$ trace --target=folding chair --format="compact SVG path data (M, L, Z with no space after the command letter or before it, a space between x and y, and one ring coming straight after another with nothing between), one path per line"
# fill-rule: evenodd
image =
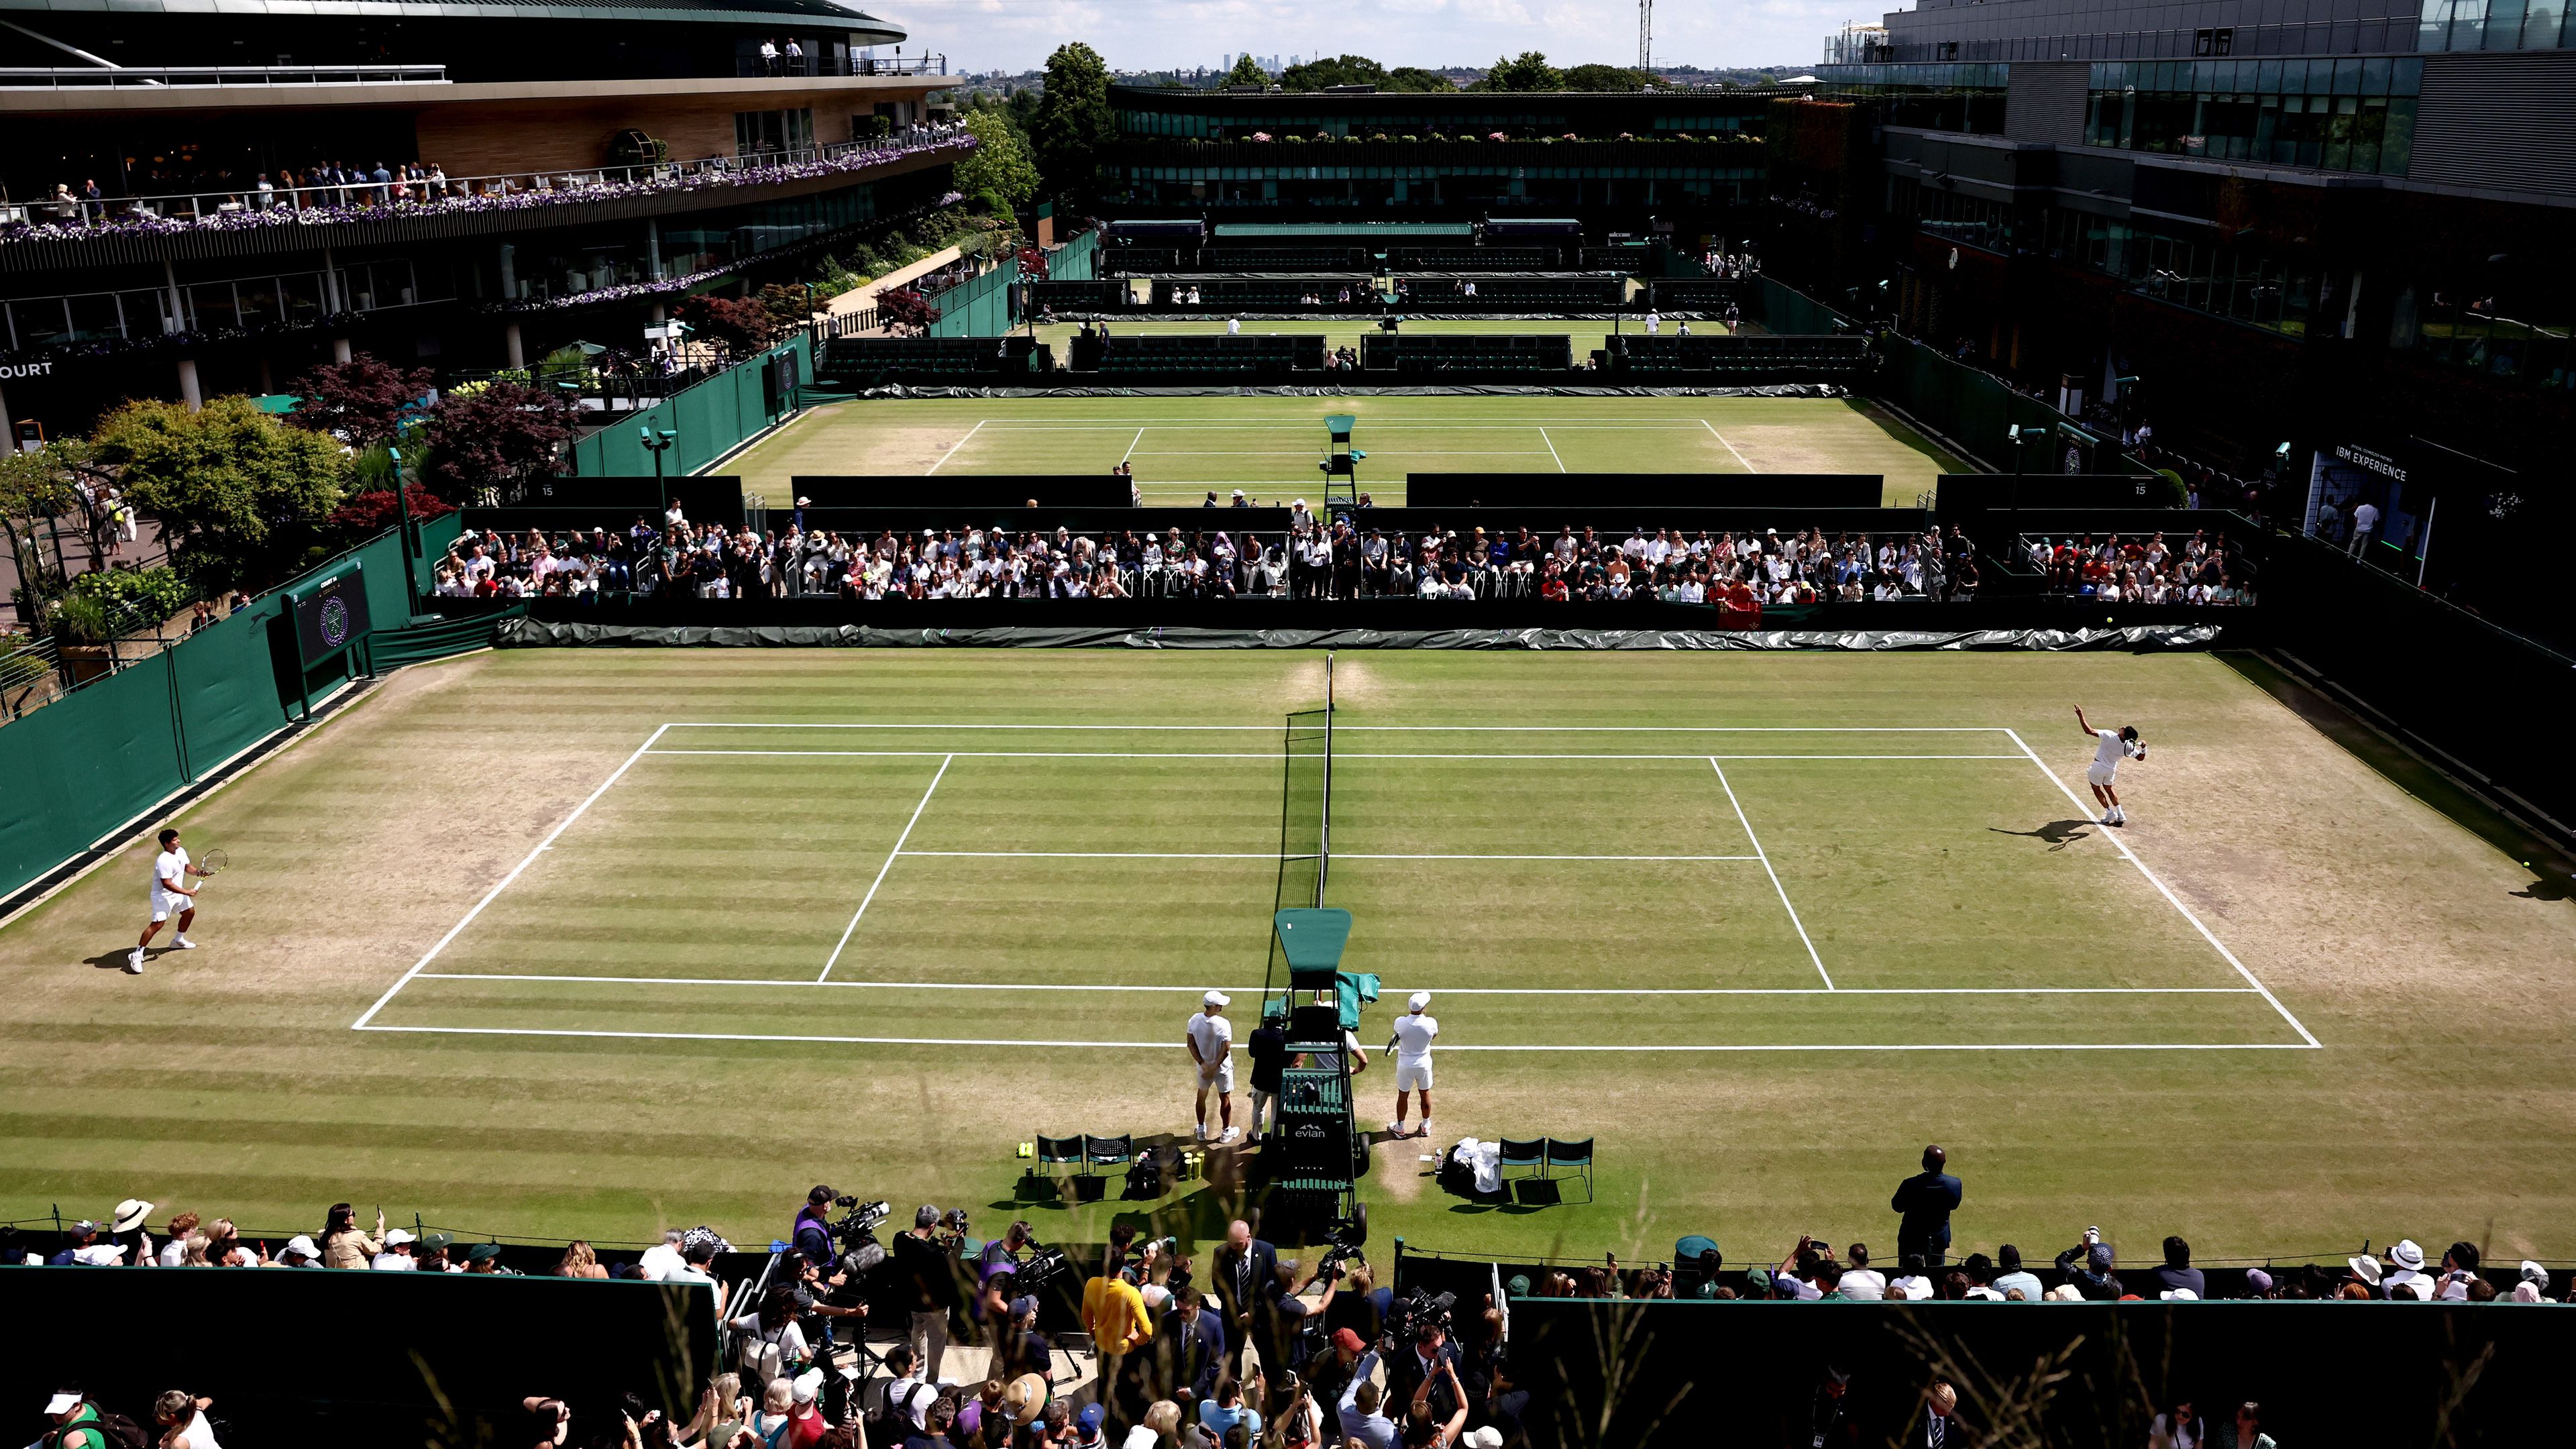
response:
M1533 1173L1544 1174L1546 1139L1500 1139L1499 1168L1502 1173L1508 1174L1516 1167L1529 1169Z
M1084 1164L1083 1139L1079 1136L1054 1137L1038 1134L1035 1139L1036 1174L1051 1176L1051 1169L1070 1166L1079 1174Z
M1084 1171L1075 1181L1076 1201L1095 1202L1105 1199L1106 1178L1092 1169L1123 1164L1133 1160L1132 1137L1124 1134L1114 1137L1085 1134L1082 1140Z
M1595 1139L1563 1140L1551 1137L1545 1140L1546 1171L1552 1176L1559 1167L1574 1168L1586 1187L1586 1201L1592 1200L1593 1188L1592 1171Z

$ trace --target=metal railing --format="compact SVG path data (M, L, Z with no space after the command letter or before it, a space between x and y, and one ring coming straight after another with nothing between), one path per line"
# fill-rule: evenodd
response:
M440 213L525 207L551 200L569 202L605 200L640 191L763 182L774 172L855 164L972 144L972 138L958 126L911 126L889 137L735 156L457 177L434 172L430 177L285 185L272 181L190 192L94 199L63 196L36 202L0 203L0 228L13 224L49 228L49 236L191 228L229 229L260 225L435 216Z
M307 66L71 67L0 67L0 89L16 90L204 88L211 87L336 86L446 84L448 80L444 64L393 64L385 65Z
M186 617L157 618L129 600L113 607L104 636L95 642L63 646L51 635L11 636L17 645L0 655L0 720L15 720L84 686L154 658L195 632Z

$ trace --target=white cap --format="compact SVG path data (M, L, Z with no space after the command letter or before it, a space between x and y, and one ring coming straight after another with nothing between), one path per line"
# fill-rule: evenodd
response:
M815 1367L798 1376L793 1382L793 1397L796 1402L810 1403L816 1400L824 1375L824 1369Z
M45 1412L49 1416L56 1416L68 1412L82 1402L81 1394L75 1391L61 1391L54 1394L49 1400Z
M386 1233L383 1240L384 1246L388 1249L403 1245L413 1244L417 1242L416 1236L407 1230L394 1227Z
M1426 1010L1431 1000L1431 994L1427 991L1417 991L1410 996L1408 1003L1409 1010L1417 1013Z
M1203 997L1203 1006L1221 1008L1230 1004L1230 998L1222 992L1210 989Z
M2199 1294L2187 1288L2178 1288L2163 1291L2159 1296L2162 1301L2198 1301Z
M297 1235L289 1240L285 1246L285 1251L295 1253L318 1260L322 1255L310 1235Z

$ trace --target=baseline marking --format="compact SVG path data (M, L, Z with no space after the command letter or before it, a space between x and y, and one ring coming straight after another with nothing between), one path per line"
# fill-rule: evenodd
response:
M1757 471L1730 442L1703 417L1701 423L1735 458L1738 463L1749 473Z
M989 419L978 420L976 425L927 470L925 475L934 474L975 436L981 431Z
M951 755L945 758L888 855L817 979L821 981L828 977L856 926L897 858L903 854L903 845L929 803L932 794L955 757Z
M2108 832L2113 845L2247 983L2299 1034L2306 1049L2321 1049L2322 1044L2270 991L2128 846L2117 830ZM2090 813L2084 802L2015 731L2008 728L2003 731L2027 757L2082 813Z
M643 756L671 725L662 725L583 800L461 918L353 1023L353 1029L366 1029L374 1016L456 938L471 922L541 854Z
M1008 1038L882 1037L845 1035L637 1031L508 1027L455 1027L416 1025L365 1025L354 1029L378 1032L566 1038L875 1045L1141 1049L1170 1052L1182 1049L1174 1042ZM1444 1052L1691 1053L2109 1051L2230 1051L2303 1048L2291 1043L2219 1044L2121 1043L1864 1044L1804 1044L1764 1043L1719 1045L1452 1045L1441 1048Z
M1545 426L1540 426L1539 431L1551 457L1555 460L1561 474L1569 471L1555 448Z
M1742 760L2020 760L2019 755L1976 753L1864 754L1760 754L1558 753L1337 752L1337 759L1480 761L1505 760L1635 760L1665 761ZM650 752L660 756L755 756L798 757L1207 759L1278 760L1277 752L1033 751L945 751L937 749L889 750L659 749Z
M1932 727L1928 726L1743 726L1511 725L1471 724L1435 725L1350 725L1336 725L1340 732L1693 733L2010 733L1995 726ZM1280 724L1038 723L721 722L681 722L669 722L664 728L755 729L952 730L1251 732L1277 734Z
M1716 757L1708 757L1710 763L1770 879L1828 991L1834 990L1834 984L1786 893L1785 889L1756 836Z
M628 976L569 974L424 972L419 979L642 985L975 991L1111 993L1201 993L1204 985L954 982ZM1774 988L1521 988L1407 987L1388 991L1390 997L1423 988L1444 995L1674 997L1727 996L1836 996L2259 994L2247 987ZM1229 993L1260 993L1260 986L1220 987Z

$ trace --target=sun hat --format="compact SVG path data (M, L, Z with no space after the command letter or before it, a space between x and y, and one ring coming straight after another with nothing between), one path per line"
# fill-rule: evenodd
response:
M111 1232L121 1233L131 1231L142 1224L155 1205L147 1201L130 1198L118 1203L111 1225Z
M2083 1301L2081 1292L2072 1284L2062 1284L2045 1294L2045 1301L2078 1302Z
M1225 993L1215 990L1210 990L1203 995L1203 1005L1211 1007L1223 1007L1230 1004L1230 999Z
M467 1250L466 1257L473 1262L483 1262L495 1260L500 1256L501 1246L494 1242L485 1242L472 1245Z
M1427 991L1417 991L1411 995L1408 1001L1408 1009L1413 1012L1420 1012L1428 1008L1431 1000L1431 993Z
M2519 1280L2537 1282L2545 1285L2549 1279L2549 1270L2536 1261L2524 1260L2519 1264Z
M2420 1272L2425 1264L2423 1250L2412 1239L2402 1239L2390 1251L2390 1259L2397 1268L2411 1272Z
M2158 1297L2163 1301L2198 1301L2199 1295L2187 1287L2162 1291Z
M2383 1267L2377 1259L2364 1255L2348 1258L2347 1263L2353 1273L2370 1286L2377 1287L2383 1278Z
M1015 1425L1026 1426L1038 1418L1049 1396L1046 1379L1034 1373L1028 1373L1013 1379L1005 1389L1003 1407Z
M1466 1433L1461 1441L1466 1449L1501 1449L1504 1441L1501 1431L1494 1426L1484 1426Z

